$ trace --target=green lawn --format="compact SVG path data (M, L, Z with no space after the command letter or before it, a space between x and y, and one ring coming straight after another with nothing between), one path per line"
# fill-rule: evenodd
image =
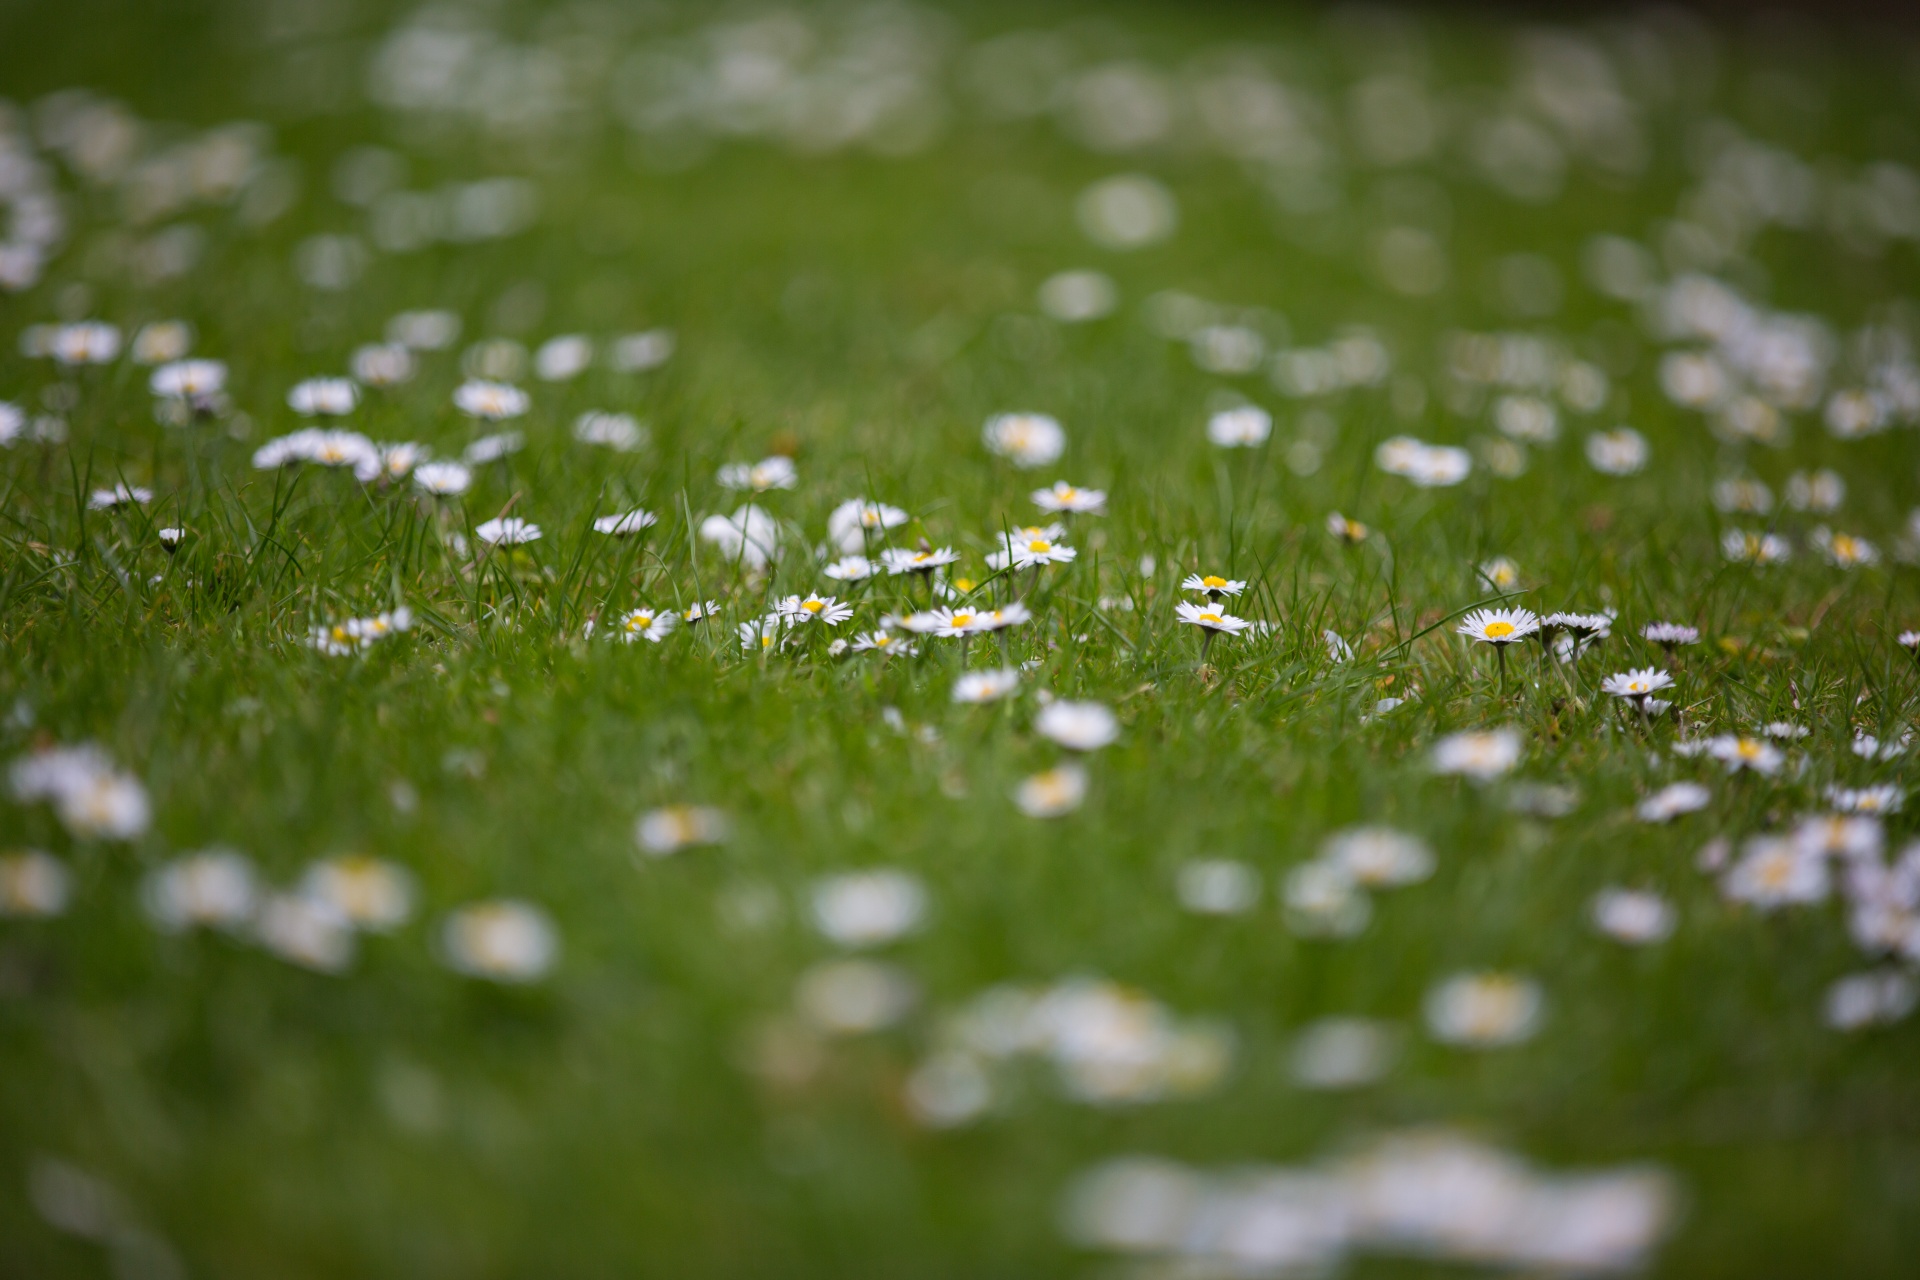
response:
M698 5L31 5L0 13L0 560L0 1204L0 1274L27 1276L1389 1276L1632 1269L1685 1277L1901 1276L1920 1244L1920 1088L1913 1081L1920 872L1905 795L1920 672L1899 634L1919 624L1920 176L1913 32L1612 14L1552 30L1475 13L1054 4L717 11ZM1606 612L1611 626L1565 661L1539 633L1501 652L1456 632L1476 608ZM1000 631L915 635L908 614L1019 605L1031 616ZM829 564L924 544L950 567L834 581ZM350 413L297 414L295 384L354 373ZM835 508L866 497L904 518L827 547ZM1442 768L1457 733L1518 750L1474 779ZM1673 674L1660 715L1601 686L1636 667ZM729 490L722 467L791 458L793 487ZM1059 479L1106 494L1098 513L1046 514L1033 496ZM997 454L985 423L1012 412L1056 419L1064 452L1038 426ZM761 620L813 592L852 604L847 622ZM492 421L455 403L480 378L526 393ZM1074 743L1073 702L1111 710L1113 741ZM1007 697L957 703L961 674L1010 670ZM715 615L622 644L629 628L712 601ZM1255 624L1217 636L1176 616L1182 601ZM1698 782L1695 810L1653 822L1638 807ZM1658 620L1698 629L1671 657L1640 631ZM537 541L489 544L495 517L538 524ZM1190 573L1245 582L1223 599L1181 588ZM639 508L657 520L625 537L593 522ZM424 459L468 463L437 496ZM840 645L885 629L904 655ZM754 503L746 542L715 525Z

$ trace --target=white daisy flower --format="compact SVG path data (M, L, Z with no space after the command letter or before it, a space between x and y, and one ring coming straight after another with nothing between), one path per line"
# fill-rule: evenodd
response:
M834 598L811 595L804 597L795 595L783 598L776 606L776 612L790 623L819 622L828 626L836 626L852 617L853 607Z
M1898 969L1884 969L1855 974L1839 979L1828 988L1823 1009L1826 1023L1835 1030L1849 1031L1896 1022L1908 1016L1920 1002L1920 987L1909 973Z
M1321 856L1323 861L1338 869L1356 884L1371 889L1387 888L1419 882L1432 874L1436 860L1431 848L1417 836L1384 826L1362 826L1335 833L1323 846Z
M900 548L886 548L881 551L880 562L889 574L896 575L908 573L926 574L959 561L959 554L950 547L931 549L923 548L919 550L911 550Z
M1503 646L1521 641L1537 633L1541 625L1537 615L1523 608L1510 609L1481 609L1468 614L1456 628L1457 632L1477 642Z
M771 613L761 618L740 623L736 630L743 650L765 654L782 646L785 642L786 619L778 613Z
M152 814L146 790L138 778L117 769L110 758L99 748L90 744L74 747L56 747L40 750L14 761L9 774L14 796L22 802L49 801L69 832L82 839L132 840L145 832Z
M736 563L751 573L763 572L777 556L781 539L778 523L759 506L747 504L736 509L730 516L710 515L699 526L700 539L716 547L728 563Z
M472 471L463 464L449 461L436 461L422 464L414 468L412 478L415 485L426 493L441 497L456 496L466 491L472 483Z
M1644 436L1630 428L1622 426L1611 431L1590 433L1585 442L1585 455L1593 469L1606 475L1621 476L1636 474L1645 469L1650 457L1650 448Z
M812 919L819 932L833 942L849 949L869 947L891 942L920 928L927 910L927 894L919 879L902 871L889 869L836 875L817 881L811 895Z
M463 461L473 466L482 466L502 459L521 450L525 443L524 434L516 430L496 433L480 437L469 444L463 452Z
M300 894L273 894L263 899L256 909L252 924L253 934L264 947L282 959L313 971L331 974L341 973L351 964L355 949L354 934L347 920L328 904Z
M992 633L1030 621L1031 614L1027 606L1019 601L1012 601L1001 607L983 610L976 615L972 627L973 631Z
M1250 448L1259 446L1270 437L1273 424L1271 415L1262 408L1252 405L1244 405L1216 412L1209 417L1206 428L1207 439L1215 446L1225 448Z
M775 455L753 464L737 463L722 467L717 474L717 482L724 488L758 493L778 489L791 489L797 486L797 470L791 458Z
M879 571L879 564L861 555L848 555L825 566L822 570L823 575L835 581L849 582L860 581L873 576Z
M988 565L997 570L1010 568L1021 569L1070 562L1078 555L1074 548L1053 541L1038 530L1027 530L1021 533L1002 536L1002 550L989 554L986 558Z
M386 327L386 335L389 341L414 350L441 350L450 346L458 338L461 328L460 316L450 311L440 310L401 312L390 319Z
M351 413L358 403L359 389L349 378L321 377L304 380L296 385L288 392L287 401L289 407L302 416L341 416Z
M827 526L828 541L843 553L850 555L866 551L870 537L906 523L911 517L902 509L868 499L855 498L841 503L829 514Z
M1676 647L1698 643L1700 633L1696 628L1670 622L1658 621L1647 624L1642 629L1641 634L1643 638L1666 649L1670 652Z
M156 368L149 378L149 389L154 396L197 403L209 401L224 390L227 377L227 365L222 361L206 359L173 361Z
M1721 544L1724 557L1731 561L1756 565L1768 565L1781 562L1790 557L1791 549L1785 539L1773 533L1753 532L1729 529L1722 534Z
M659 643L671 632L677 621L677 616L670 612L661 612L645 607L638 607L622 615L618 632L623 642L632 643L643 638L654 643Z
M455 389L452 400L457 408L471 417L492 421L502 421L524 415L530 407L530 398L524 390L506 383L471 378Z
M1602 683L1602 692L1643 705L1653 694L1672 687L1673 679L1668 673L1652 668L1645 668L1607 676Z
M407 382L415 375L416 361L410 349L402 343L367 344L355 350L350 359L349 366L354 378L362 384L371 387L391 387Z
M1182 590L1201 592L1212 598L1234 597L1243 593L1247 585L1246 581L1234 580L1210 574L1204 576L1196 573L1188 575L1181 583Z
M1904 790L1895 784L1881 784L1863 788L1827 787L1825 794L1829 803L1839 812L1861 814L1885 814L1899 811L1904 805Z
M92 510L110 510L131 505L146 505L152 501L153 493L148 488L118 483L112 487L93 490L89 496L88 507Z
M900 656L914 656L918 651L914 645L886 630L882 629L856 635L851 642L851 649L856 652L876 652Z
M241 929L252 917L258 896L257 882L251 861L232 850L214 849L182 857L151 871L143 881L142 902L150 917L162 929L175 932L194 927L213 927L231 930Z
M978 704L1003 699L1017 692L1020 684L1019 671L1012 667L993 670L962 673L954 685L952 699L955 703Z
M346 855L312 863L300 882L299 893L326 906L354 928L375 932L390 932L406 922L412 915L416 892L412 875L394 863L363 855Z
M691 624L696 624L717 615L720 609L718 601L707 601L703 603L698 602L681 612L681 621Z
M1510 590L1518 586L1520 581L1520 572L1515 562L1506 556L1491 558L1477 566L1476 571L1482 582L1496 590L1503 591Z
M1260 878L1255 869L1243 862L1229 859L1200 859L1185 863L1177 873L1176 892L1182 906L1195 913L1209 915L1241 915L1254 906L1260 894Z
M1705 787L1693 782L1677 782L1666 787L1642 800L1636 808L1636 815L1641 821L1655 823L1666 822L1683 815L1704 809L1711 802L1711 792Z
M518 517L495 517L475 527L475 535L482 541L490 545L520 545L530 543L541 538L544 534L538 525Z
M1176 611L1179 620L1202 628L1210 633L1240 634L1252 625L1249 621L1221 611L1214 605L1202 605L1189 602L1177 602Z
M157 365L184 359L190 349L193 336L192 328L184 320L156 321L145 325L136 333L132 346L131 355L136 364Z
M1423 1005L1430 1033L1444 1043L1476 1048L1500 1047L1523 1042L1535 1035L1544 1017L1545 999L1539 984L1523 976L1501 973L1475 973L1454 976L1430 990Z
M588 368L592 361L593 349L591 341L586 336L574 334L554 337L541 345L535 352L534 369L536 376L543 381L553 382L566 381L578 376Z
M572 433L575 440L584 444L608 448L616 452L636 452L644 447L649 439L646 430L631 414L590 411L580 415L573 424Z
M1035 505L1050 513L1068 513L1096 515L1105 513L1106 493L1101 490L1077 488L1064 481L1057 481L1051 488L1032 491L1031 498Z
M1847 487L1841 476L1828 468L1814 472L1795 472L1787 481L1785 492L1788 505L1794 509L1819 513L1832 513L1843 504Z
M1736 735L1721 735L1708 740L1706 746L1707 752L1726 766L1730 772L1748 771L1765 775L1777 774L1785 764L1785 755L1777 748L1759 739Z
M1772 491L1757 478L1733 476L1723 478L1715 482L1712 492L1714 506L1723 512L1765 515L1773 509L1774 499Z
M828 1035L857 1035L881 1030L900 1022L918 1001L918 991L911 978L897 968L869 960L853 959L819 963L806 970L795 985L794 1004L808 1025Z
M1291 867L1282 883L1281 892L1287 926L1298 935L1309 937L1346 938L1356 936L1365 929L1372 916L1372 902L1343 869L1323 860L1313 860Z
M1076 763L1066 762L1052 769L1030 776L1021 783L1015 793L1015 803L1022 813L1032 818L1048 818L1061 817L1078 809L1085 800L1089 782L1086 770Z
M1779 837L1756 837L1747 841L1741 859L1728 870L1721 887L1728 900L1746 902L1765 910L1783 905L1819 902L1828 897L1829 881L1827 859L1818 852L1806 850L1793 840Z
M1677 922L1677 912L1671 904L1655 893L1610 887L1597 894L1589 908L1595 928L1619 941L1631 945L1647 945L1661 942L1671 935Z
M1822 526L1814 530L1808 539L1834 567L1846 569L1874 565L1880 560L1880 552L1872 543L1861 537L1844 533L1834 533Z
M549 917L537 907L523 901L504 899L473 904L451 913L444 922L441 937L445 960L456 972L503 983L524 983L536 980L550 970L558 957L559 937Z
M628 536L642 531L657 524L657 516L643 509L635 509L625 513L596 518L592 525L596 532L611 536Z
M1120 729L1118 720L1110 709L1103 704L1092 702L1057 700L1043 707L1035 718L1034 727L1038 733L1071 750L1089 752L1108 746L1118 739Z
M83 321L55 327L48 341L46 352L58 362L68 366L109 363L119 355L122 343L121 332L116 326L96 321Z
M1437 774L1464 776L1484 783L1510 772L1518 763L1522 749L1522 737L1516 730L1504 728L1490 731L1454 733L1437 742L1432 757L1432 767Z
M988 449L997 455L1009 458L1016 466L1028 469L1051 465L1061 457L1066 447L1066 434L1057 420L1049 416L1035 413L1007 413L989 417L983 429L983 439Z

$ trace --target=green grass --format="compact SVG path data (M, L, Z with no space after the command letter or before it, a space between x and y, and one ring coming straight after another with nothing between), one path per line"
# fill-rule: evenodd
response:
M1431 299L1394 294L1364 258L1383 176L1351 162L1340 213L1288 215L1233 161L1201 149L1096 155L1048 123L988 124L959 99L945 137L906 159L729 141L673 174L629 164L627 135L605 110L561 141L498 139L377 111L359 96L368 49L401 16L344 9L294 37L241 10L23 6L0 17L0 84L23 102L75 83L192 127L263 118L305 179L300 202L263 228L195 205L207 249L189 275L141 286L101 248L123 223L112 200L60 171L74 233L35 289L0 297L0 401L72 385L68 443L0 453L0 756L93 739L145 782L154 823L129 844L76 840L47 807L0 799L5 844L53 850L75 873L72 907L58 920L0 920L0 1274L107 1275L111 1250L54 1230L29 1204L28 1169L53 1156L111 1182L195 1276L1099 1275L1109 1264L1059 1233L1062 1191L1097 1161L1145 1151L1203 1166L1312 1163L1359 1135L1433 1123L1461 1126L1552 1170L1652 1161L1675 1175L1685 1207L1652 1270L1672 1276L1903 1275L1920 1240L1915 1023L1843 1035L1821 1021L1828 985L1864 967L1839 901L1765 914L1726 902L1694 857L1710 836L1769 832L1820 806L1826 785L1904 780L1910 766L1851 755L1856 728L1894 738L1913 721L1920 676L1892 636L1920 620L1915 568L1896 559L1919 461L1909 428L1842 442L1802 412L1785 448L1726 445L1659 391L1659 345L1579 275L1580 246L1600 232L1650 238L1688 184L1687 131L1717 113L1814 161L1918 160L1894 42L1844 32L1784 65L1827 105L1786 119L1751 105L1774 46L1728 37L1711 100L1648 107L1652 162L1632 183L1576 166L1556 202L1516 203L1452 153L1419 167L1449 198L1454 283ZM418 496L316 468L254 472L252 449L297 425L285 389L344 363L400 309L450 307L484 338L505 290L532 281L545 301L521 338L673 327L680 352L658 372L535 382L525 451L483 469L453 512L469 527L511 505L547 537L464 571ZM810 552L834 504L866 492L914 514L901 535L959 547L969 572L1055 475L1108 489L1110 514L1073 524L1079 560L1039 578L1010 657L1035 664L1014 703L953 706L960 649L931 638L914 660L740 654L732 629L782 594L828 588ZM943 1013L997 982L1047 983L1098 974L1233 1030L1233 1069L1200 1096L1115 1109L1072 1102L1037 1068L1005 1109L951 1133L916 1125L901 1096ZM421 909L337 977L306 972L229 936L156 931L139 906L142 875L184 850L237 847L279 886L319 857L362 850L410 869ZM1441 403L1444 332L1549 331L1614 374L1615 400L1534 453L1526 475L1421 492L1372 465L1390 434L1460 444L1492 428ZM931 895L927 927L879 953L920 985L920 1008L892 1031L833 1041L809 1081L781 1088L749 1070L753 1030L790 1008L796 978L835 950L805 918L818 876L872 865L910 869ZM1409 418L1384 385L1332 396L1324 465L1303 477L1282 461L1308 410L1257 377L1209 376L1142 320L1143 299L1166 288L1282 313L1299 345L1366 322L1432 394ZM346 292L308 289L291 268L297 242L365 224L325 189L335 156L369 140L406 152L418 187L513 172L540 184L542 217L521 236L373 258ZM125 360L75 373L12 353L13 334L71 309L121 324L187 318L250 424L157 425L141 368ZM1798 720L1805 771L1762 780L1676 757L1593 690L1600 676L1658 656L1633 634L1656 617L1701 627L1678 672L1690 733ZM1350 940L1300 938L1281 918L1276 884L1336 829L1369 821L1421 833L1440 859L1427 883L1375 895L1371 926ZM1760 230L1749 251L1775 308L1818 313L1843 334L1878 315L1912 326L1913 242L1866 254L1819 228ZM1229 37L1282 43L1296 81L1336 105L1356 66L1319 16L1133 5L1075 37L1169 65ZM1576 698L1526 650L1507 701L1446 619L1493 596L1474 566L1498 554L1517 561L1528 608L1617 608L1618 633L1580 664ZM1800 552L1767 571L1725 563L1718 532L1769 523L1712 509L1714 478L1832 466L1850 486L1833 526L1873 538L1887 560L1843 573L1804 546L1816 516L1776 516ZM458 977L435 951L446 911L499 895L542 905L563 939L555 971L523 989ZM1512 1049L1460 1051L1426 1035L1421 998L1449 973L1489 967L1532 974L1550 1002L1542 1032ZM754 582L690 536L701 516L737 506L714 472L778 449L795 453L801 485L764 501L794 531L773 573ZM1123 735L1093 759L1086 806L1056 822L1023 818L1009 794L1062 753L1031 731L1038 690L1112 705ZM1341 1013L1398 1023L1404 1052L1381 1083L1342 1094L1302 1091L1287 1070L1298 1029ZM1074 226L1073 200L1090 182L1128 169L1155 173L1180 200L1180 233L1133 255L1097 249ZM367 394L351 428L455 455L477 432L451 405L459 351L426 354L414 382ZM1500 86L1511 32L1468 15L1425 18L1437 84ZM1527 735L1514 780L1480 788L1431 773L1430 745L1445 732L1510 724ZM1239 611L1277 626L1211 649L1171 616L1190 571L1250 579ZM1514 321L1483 295L1477 272L1516 249L1559 264L1567 302L1550 320ZM1589 927L1588 901L1609 883L1658 889L1680 912L1669 942L1629 950ZM1072 441L1060 466L1022 473L981 449L982 420L1021 407L1057 415ZM1259 906L1232 919L1183 911L1174 876L1193 857L1243 859L1264 877ZM676 801L718 805L734 819L725 843L654 861L635 852L635 817ZM656 646L581 639L587 618L719 598L724 618ZM1053 272L1090 265L1117 280L1121 309L1085 326L1039 320L1033 292ZM416 628L348 659L313 652L313 626L407 603ZM1214 451L1202 427L1222 387L1276 411L1270 447ZM1653 465L1629 479L1595 474L1579 442L1621 421L1649 438ZM590 407L636 412L653 440L631 456L574 444L568 426ZM1707 781L1715 803L1668 827L1635 822L1632 804L1675 778ZM1062 5L960 12L955 40L1089 14ZM1572 784L1579 807L1556 820L1512 812L1510 781ZM639 504L662 518L638 545L593 535L591 518ZM151 507L87 512L85 493L123 479L155 489ZM863 629L902 601L897 579L853 589ZM782 909L757 929L732 923L726 905L763 886ZM1379 531L1353 549L1323 531L1336 508ZM1364 1256L1351 1276L1441 1274L1440 1268ZM1355 662L1329 661L1325 629L1355 643ZM1418 700L1371 719L1376 700L1413 687ZM193 531L170 557L153 530Z

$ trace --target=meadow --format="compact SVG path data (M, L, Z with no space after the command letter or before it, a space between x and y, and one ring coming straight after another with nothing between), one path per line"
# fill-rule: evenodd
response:
M89 4L0 12L0 1274L43 1277L942 1276L1908 1275L1919 1240L1920 844L1905 804L1920 683L1919 45L1911 29L1630 9L1540 24L1476 10L1143 5Z

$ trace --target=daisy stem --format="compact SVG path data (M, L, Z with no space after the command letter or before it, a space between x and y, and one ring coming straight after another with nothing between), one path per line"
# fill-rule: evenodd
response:
M1211 645L1216 637L1216 632L1209 628L1203 628L1203 641L1200 662L1202 667L1206 666Z
M1496 644L1495 649L1499 674L1500 697L1503 701L1507 694L1506 646L1502 644Z

